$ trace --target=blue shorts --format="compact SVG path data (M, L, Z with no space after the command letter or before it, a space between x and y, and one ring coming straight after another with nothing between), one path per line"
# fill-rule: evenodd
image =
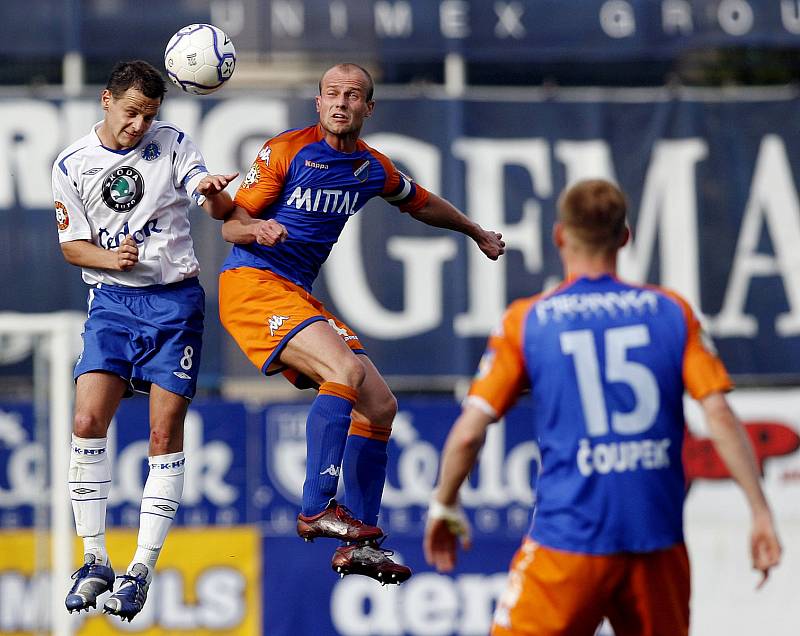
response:
M117 375L129 382L131 390L147 393L153 383L166 390L191 399L195 393L201 355L205 300L205 294L196 277L176 283L139 288L103 285L91 289L89 295L89 311L83 334L83 350L74 370L74 379L87 372L104 371Z

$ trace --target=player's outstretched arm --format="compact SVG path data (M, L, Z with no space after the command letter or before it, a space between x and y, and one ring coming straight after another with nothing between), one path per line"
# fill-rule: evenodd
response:
M220 220L224 219L232 212L234 205L230 195L224 190L230 182L237 177L239 172L226 175L216 175L208 174L199 182L195 190L198 193L205 196L202 206L204 209L212 218Z
M743 490L751 510L752 524L750 544L753 568L763 573L759 588L767 579L770 569L779 563L782 551L770 509L762 489L752 449L743 426L730 407L723 393L715 392L700 400L715 448L733 477Z
M484 230L481 226L471 220L448 201L430 192L428 203L419 210L409 213L416 219L432 226L458 231L472 238L477 245L486 256L492 260L497 260L505 251L505 244L502 240L502 235L496 232Z
M471 547L470 526L458 502L458 491L474 465L485 440L487 428L494 420L476 407L467 405L449 433L443 450L438 485L432 496L427 519L423 545L426 561L440 572L450 572L456 565L457 548L459 540L464 549Z
M280 223L272 219L265 220L252 218L246 210L236 205L226 219L222 226L222 235L226 241L236 244L247 244L256 243L267 246L273 246L286 240L288 233L285 227Z
M128 271L134 267L138 261L138 247L132 236L127 236L116 250L103 249L86 240L75 240L62 243L61 247L65 260L69 263L80 267L118 271Z

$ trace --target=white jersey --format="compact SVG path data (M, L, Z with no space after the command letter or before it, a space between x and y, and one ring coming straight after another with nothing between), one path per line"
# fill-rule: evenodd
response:
M88 134L66 148L57 158L53 166L52 183L60 242L87 240L104 249L116 250L127 235L132 235L139 248L138 263L127 272L100 269L83 268L83 280L90 284L101 283L136 287L177 282L198 275L199 266L193 250L188 213L191 193L199 204L204 197L195 194L195 187L208 172L198 148L182 131L164 122L154 121L149 130L135 147L123 150L113 150L103 146L97 134L97 123Z

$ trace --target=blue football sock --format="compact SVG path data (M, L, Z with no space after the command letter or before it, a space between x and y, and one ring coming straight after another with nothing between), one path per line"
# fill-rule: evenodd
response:
M351 434L347 437L342 468L345 492L345 504L352 512L354 517L369 525L377 525L382 496L386 477L388 457L387 450L388 441Z
M309 411L306 425L307 457L306 477L303 488L302 515L311 516L323 511L331 500L335 497L349 428L352 408L357 394L355 389L328 382L323 384Z

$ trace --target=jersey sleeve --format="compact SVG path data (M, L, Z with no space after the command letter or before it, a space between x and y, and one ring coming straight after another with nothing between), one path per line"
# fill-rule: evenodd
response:
M67 172L67 168L63 161L57 162L53 165L52 176L52 187L59 241L61 243L77 240L92 240L92 232L86 214L85 208L75 183Z
M386 173L386 180L381 195L384 200L397 207L404 212L416 212L427 204L429 197L429 192L395 167L392 161L388 157L371 148L370 150L383 167Z
M733 384L723 363L717 355L711 338L704 330L699 319L687 301L674 292L666 292L682 309L687 328L687 338L684 351L683 366L683 379L685 388L694 399L700 399L714 392L727 392L733 388Z
M500 325L491 335L466 399L466 403L477 407L493 418L498 419L511 408L522 391L528 388L530 383L524 361L522 346L522 334L525 318L532 303L532 299L524 299L511 304L506 312Z
M205 201L205 196L195 192L199 183L208 173L203 156L192 140L185 133L179 132L176 147L174 151L173 170L174 184L176 188L183 187L188 195L193 198L196 204L200 205Z
M278 198L284 187L288 170L292 157L291 146L287 143L273 139L264 144L248 172L245 176L234 198L234 203L244 209L252 216L256 216Z

